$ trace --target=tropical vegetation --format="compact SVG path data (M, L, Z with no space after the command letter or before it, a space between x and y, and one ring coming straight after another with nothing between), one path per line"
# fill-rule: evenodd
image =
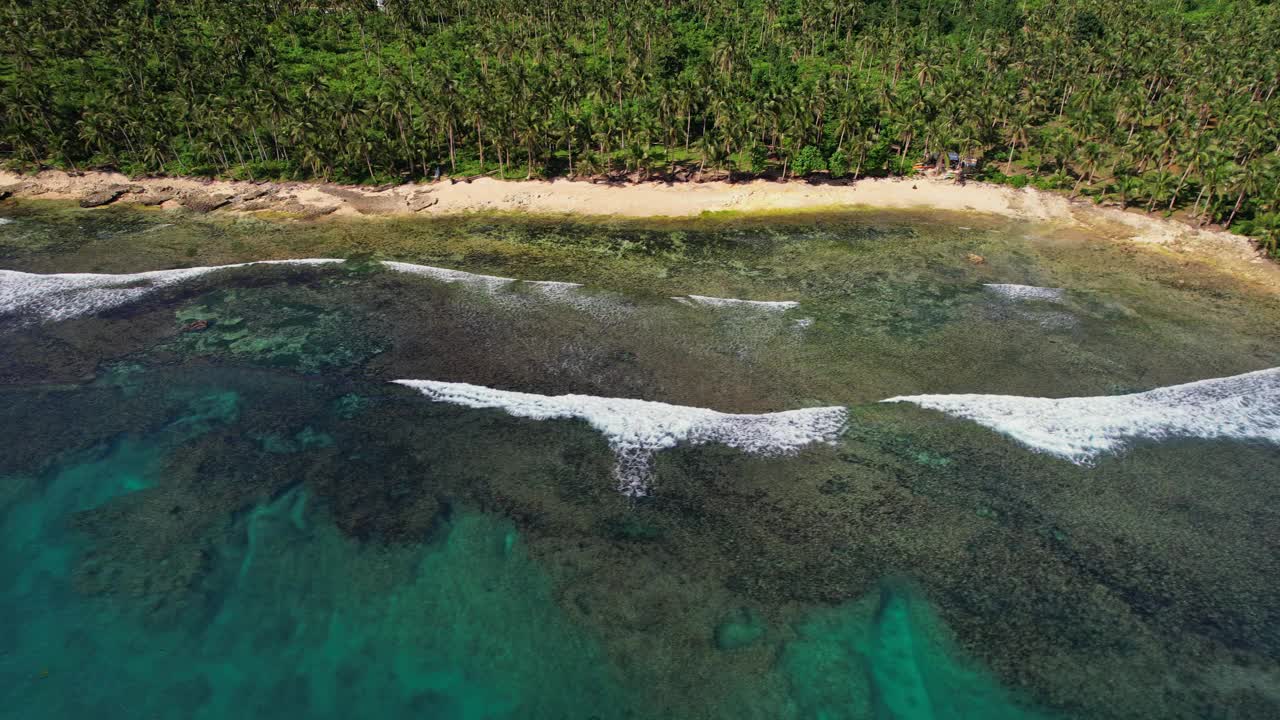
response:
M519 177L569 175L852 177L908 174L928 152L981 157L985 179L1055 189L1153 211L1177 212L1253 235L1275 253L1280 233L1280 5L1260 0L975 0L965 3L942 0L261 0L6 0L0 7L0 159L21 167L118 168L128 173L307 178L377 183L446 175Z

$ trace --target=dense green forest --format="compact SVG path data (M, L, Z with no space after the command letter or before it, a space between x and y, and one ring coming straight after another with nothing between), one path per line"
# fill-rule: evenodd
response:
M490 174L506 177L616 173L687 175L717 173L841 177L910 173L924 153L948 150L981 158L986 180L1056 188L1153 210L1177 210L1254 235L1275 252L1280 220L1280 5L1257 1L1153 0L502 0L3 0L0 23L0 155L13 165L118 168L126 172L383 182L434 176Z

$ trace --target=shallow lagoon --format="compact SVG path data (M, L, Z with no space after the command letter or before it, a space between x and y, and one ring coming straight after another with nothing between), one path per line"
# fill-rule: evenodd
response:
M3 706L16 717L758 717L762 718L1273 717L1280 709L1280 648L1276 522L1280 448L1263 438L1140 437L1084 466L1038 451L975 423L883 398L934 392L1058 397L1115 395L1280 366L1280 298L1186 257L989 217L874 212L618 223L484 216L448 220L295 223L27 204L0 207L0 268L31 273L121 273L298 258L344 259L328 265L257 265L211 272L163 286L138 280L133 300L52 322L40 313L80 295L49 293L0 317L0 424L9 440L0 457L1 610L11 621L0 633ZM435 402L391 379L432 380L549 396L576 394L745 413L848 406L840 436L777 455L682 441L653 453L644 496L621 495L609 436L582 419L518 417L502 410ZM399 270L384 260L574 287ZM690 296L798 303L790 307L700 301ZM1279 410L1267 401L1249 417L1276 426ZM9 274L0 294L30 280Z

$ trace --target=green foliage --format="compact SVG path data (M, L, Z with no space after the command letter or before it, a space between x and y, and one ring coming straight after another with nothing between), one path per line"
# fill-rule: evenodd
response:
M739 3L722 0L620 3L390 0L276 0L265 2L52 0L0 4L0 163L17 167L116 168L129 173L382 183L450 175L535 176L721 170L768 172L771 158L799 176L829 168L834 176L908 174L923 153L945 151L1000 160L1008 177L1027 172L1043 186L1096 195L1101 191L1146 208L1183 209L1205 221L1246 222L1277 206L1280 53L1272 52L1280 15L1278 3L1155 0L1032 2L996 0L951 4L873 0L847 12L821 3ZM1120 165L1132 166L1135 180L1121 180Z
M804 147L796 156L793 163L793 170L794 174L802 176L807 176L826 169L826 162L821 153L817 148L810 145Z
M748 155L749 159L749 170L754 173L758 174L764 172L767 167L767 148L762 144L758 142L752 144Z
M1073 23L1073 39L1079 43L1093 42L1102 38L1105 32L1103 21L1098 16L1088 9L1083 9L1076 14Z
M992 183L1009 185L1017 189L1021 189L1027 187L1030 183L1030 179L1026 174L1007 175L992 165L985 166L979 176L981 180Z
M828 166L830 173L833 178L841 178L846 176L850 173L851 167L849 158L843 150L836 150L832 155L828 161Z

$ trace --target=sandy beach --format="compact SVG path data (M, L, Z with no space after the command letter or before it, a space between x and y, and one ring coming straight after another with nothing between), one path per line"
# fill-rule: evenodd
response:
M924 177L905 179L865 179L844 185L770 181L683 183L644 182L623 184L563 179L502 182L491 178L402 185L379 188L318 183L229 181L186 178L131 178L117 173L44 171L30 176L0 170L0 196L79 201L84 206L141 205L198 212L262 213L308 220L323 217L433 216L480 212L513 212L633 218L679 218L719 212L774 212L870 208L974 212L1072 227L1120 240L1161 245L1168 249L1249 266L1274 280L1277 266L1263 258L1248 238L1220 231L1196 228L1179 221L1068 198L1060 194L974 182L962 186L951 181Z

